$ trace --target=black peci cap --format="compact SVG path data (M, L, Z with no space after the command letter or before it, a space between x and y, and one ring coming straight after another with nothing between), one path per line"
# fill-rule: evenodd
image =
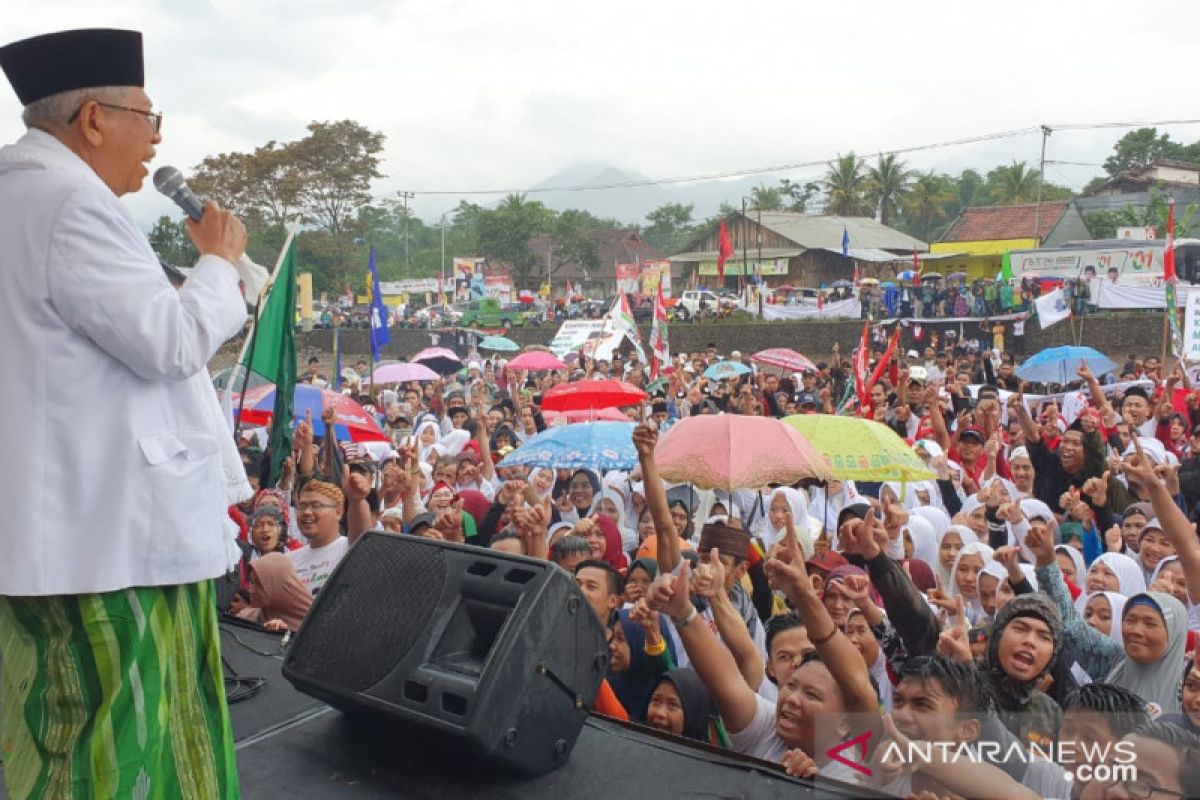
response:
M0 49L0 65L22 104L26 106L44 98L70 90L112 86L144 87L143 35L137 31L110 29L78 29L46 34L14 42Z

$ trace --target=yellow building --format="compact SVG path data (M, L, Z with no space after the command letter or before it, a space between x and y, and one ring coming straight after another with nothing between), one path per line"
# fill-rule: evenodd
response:
M931 244L929 256L923 260L923 271L932 271L944 275L956 272L965 272L969 280L995 277L999 272L1003 255L1006 251L1056 245L1091 238L1082 217L1072 201L1054 201L1037 204L965 208L939 242Z

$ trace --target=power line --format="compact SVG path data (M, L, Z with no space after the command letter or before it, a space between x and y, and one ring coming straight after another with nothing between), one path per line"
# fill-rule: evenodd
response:
M697 174L689 176L634 180L599 184L528 188L447 190L412 190L415 195L451 195L456 196L518 194L536 194L554 192L585 192L711 181L751 176L775 172L793 172L798 170L824 166L837 158L833 157L808 161L754 168ZM1040 133L1043 126L1035 125L1010 130L871 153L863 153L864 157L907 154ZM1047 126L1057 131L1140 127L1164 125L1183 125L1200 124L1200 119L1182 120L1057 124ZM1103 166L1080 163L1081 166Z

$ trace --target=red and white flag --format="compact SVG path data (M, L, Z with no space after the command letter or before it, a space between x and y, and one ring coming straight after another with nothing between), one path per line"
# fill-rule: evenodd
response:
M1176 277L1174 245L1174 214L1175 206L1174 197L1169 197L1168 205L1167 230L1163 256L1164 274L1164 282L1174 281Z
M650 345L652 353L651 380L657 379L660 366L670 362L670 352L668 336L667 317L662 285L662 278L660 277L657 294L654 305L652 325L650 337Z

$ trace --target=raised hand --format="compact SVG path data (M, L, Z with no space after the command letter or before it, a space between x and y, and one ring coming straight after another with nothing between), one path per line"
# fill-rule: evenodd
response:
M790 511L785 516L786 531L784 545L773 558L769 559L764 566L771 588L783 591L788 594L790 590L801 594L814 591L806 569L803 554L795 534Z
M294 445L298 448L302 448L306 446L311 446L313 442L312 417L312 410L306 410L305 415L305 419L298 424L293 434L293 439Z
M1024 545L1034 554L1036 565L1040 567L1048 566L1054 563L1054 546L1052 533L1048 527L1044 526L1040 528L1031 527L1024 538Z
M1104 536L1106 552L1121 552L1124 547L1124 542L1123 533L1121 527L1115 524L1106 530Z
M1153 462L1143 451L1139 437L1135 436L1131 438L1136 453L1122 461L1122 469L1127 478L1144 492L1148 492L1151 488L1157 484L1157 476L1155 475Z
M650 608L666 614L674 620L682 620L689 616L692 606L689 595L690 566L688 561L684 559L677 576L670 573L660 573L652 583L645 599Z
M1086 382L1090 381L1094 377L1092 372L1087 364L1085 360L1081 360L1080 366L1077 368L1076 373L1080 379Z
M949 597L943 589L938 588L927 591L927 597L930 603L936 607L948 613L953 613L956 609L956 603L954 598Z
M371 477L365 474L351 471L349 465L343 464L341 487L346 499L350 503L365 501L372 487Z
M969 630L962 595L956 597L954 610L955 618L954 623L940 633L937 645L937 652L944 657L967 663L972 661L968 634Z
M885 499L883 503L884 519L883 524L889 535L894 536L899 529L909 521L909 513L902 505L889 499Z
M636 623L649 633L652 632L657 633L659 630L659 612L652 610L644 597L636 603L630 611L629 616L630 620Z
M710 598L724 589L724 568L720 560L719 548L711 548L707 554L705 559L698 565L692 575L690 587L692 593L699 596Z
M658 440L658 430L649 424L643 424L635 427L632 436L633 440L639 459L644 459L652 456Z
M843 591L856 605L860 607L870 601L869 595L870 585L869 577L862 575L847 575L842 582Z
M1005 546L997 549L993 555L994 560L1006 568L1010 583L1018 583L1025 577L1020 569L1020 551L1018 547L1012 546Z
M1089 497L1093 506L1101 509L1107 505L1107 491L1109 479L1111 475L1111 471L1105 471L1100 478L1093 477L1086 480L1081 488L1082 493Z

